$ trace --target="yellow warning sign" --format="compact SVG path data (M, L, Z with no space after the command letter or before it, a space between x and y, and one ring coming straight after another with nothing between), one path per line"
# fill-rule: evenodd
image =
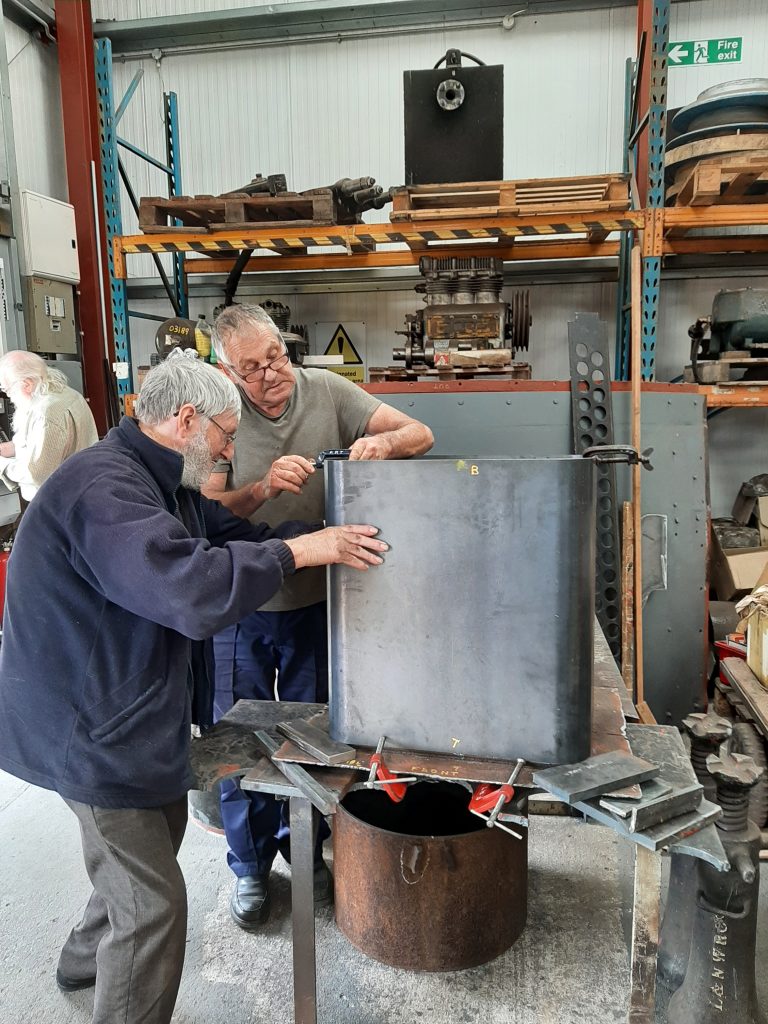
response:
M328 366L329 369L354 382L361 384L364 380L364 369L363 362L349 336L348 332L342 324L338 325L325 351L324 355L342 355L344 365Z

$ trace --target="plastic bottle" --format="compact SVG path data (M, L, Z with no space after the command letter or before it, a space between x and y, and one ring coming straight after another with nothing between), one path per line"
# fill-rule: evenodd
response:
M211 356L212 347L211 342L211 330L205 318L205 314L199 314L195 329L195 347L200 358L205 361L209 361Z

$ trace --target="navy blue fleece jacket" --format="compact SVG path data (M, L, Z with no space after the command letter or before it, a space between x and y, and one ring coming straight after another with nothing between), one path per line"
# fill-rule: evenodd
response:
M295 571L292 553L283 540L312 529L305 523L287 523L274 530L234 517L223 506L181 486L182 456L148 438L126 417L102 442L69 458L45 483L22 519L9 563L0 663L0 769L73 800L101 807L154 807L177 800L190 788L189 749L193 702L202 710L203 725L210 711L210 692L198 643L258 608L280 588L285 574Z

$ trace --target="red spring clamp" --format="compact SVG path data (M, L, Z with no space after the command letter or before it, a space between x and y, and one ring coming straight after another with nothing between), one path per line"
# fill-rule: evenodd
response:
M369 762L370 766L369 776L366 784L367 788L383 788L394 802L402 802L407 790L407 782L415 781L414 777L399 777L389 770L384 763L382 751L387 737L381 736L376 751L371 757Z
M488 784L481 784L475 790L469 802L469 811L483 819L488 827L496 826L508 832L520 840L520 835L503 825L497 820L503 806L511 800L514 795L513 784L516 780L525 763L523 759L518 759L515 767L507 782L499 787Z
M515 790L510 784L504 784L499 787L486 783L478 786L475 790L469 804L469 810L482 813L492 811L503 795L502 806L513 798Z

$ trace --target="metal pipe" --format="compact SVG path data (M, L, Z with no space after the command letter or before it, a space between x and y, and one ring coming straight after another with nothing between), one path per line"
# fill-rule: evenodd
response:
M125 112L144 74L144 68L139 68L134 75L114 115L113 121L113 125L115 129Z
M119 136L116 136L117 144L138 156L142 159L154 166L168 175L173 175L172 169L165 164L148 154L136 146Z
M362 39L411 34L416 30L414 25L396 26L335 32L320 32L298 37L283 37L266 40L256 40L252 39L230 42L214 42L200 45L190 44L162 49L161 58L216 52L225 52L246 49L256 49L291 46L325 42L333 38L340 42ZM485 27L501 26L503 19L499 17L486 19L476 18L449 23L451 30L456 30ZM155 59L158 48L120 52L120 56L128 60L144 60Z

